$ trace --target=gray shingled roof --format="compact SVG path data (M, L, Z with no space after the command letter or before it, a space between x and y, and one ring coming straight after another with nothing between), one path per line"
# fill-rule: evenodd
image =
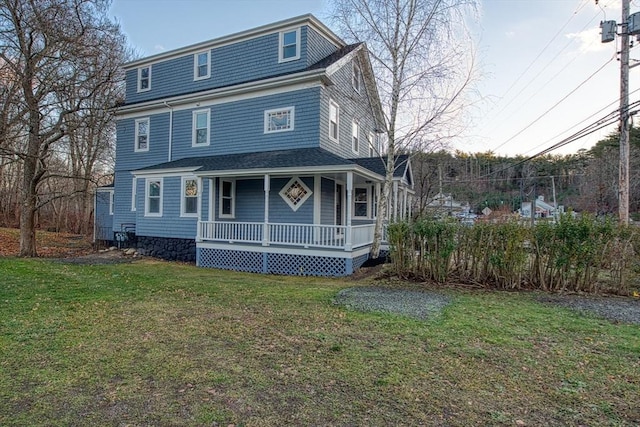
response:
M383 176L386 174L386 161L379 157L372 157L370 158L354 158L350 160L363 167L373 172ZM396 157L394 177L401 178L404 176L408 163L409 155L400 155Z
M139 169L141 171L148 171L179 168L195 168L200 172L208 171L266 169L272 169L302 167L357 165L354 161L342 158L320 148L306 148L302 149L283 150L234 154L204 157L186 158Z

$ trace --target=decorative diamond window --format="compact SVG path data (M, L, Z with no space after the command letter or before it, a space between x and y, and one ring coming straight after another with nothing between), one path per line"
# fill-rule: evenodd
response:
M279 193L286 203L290 206L292 210L297 211L300 206L312 195L312 191L306 186L302 180L297 177L293 177L287 184Z

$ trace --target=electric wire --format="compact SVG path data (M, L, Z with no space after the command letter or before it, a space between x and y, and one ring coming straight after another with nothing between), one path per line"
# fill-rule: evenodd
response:
M514 139L532 126L545 116L552 111L573 94L596 75L601 71L610 63L616 58L612 57L584 80L576 87L536 118L530 123L515 134L499 145L491 151L495 151L502 147Z

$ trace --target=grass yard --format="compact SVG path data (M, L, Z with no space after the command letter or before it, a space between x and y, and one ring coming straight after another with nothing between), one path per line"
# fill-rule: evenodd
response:
M510 425L630 426L640 424L640 327L610 322L535 302L535 294L443 290L453 301L438 318L424 322L387 314L353 312L332 304L333 297L342 288L367 284L350 280L265 276L201 269L188 265L147 260L129 264L85 266L60 264L53 261L0 258L0 426L128 425L133 426L268 426L285 425L352 426L425 425L429 426Z

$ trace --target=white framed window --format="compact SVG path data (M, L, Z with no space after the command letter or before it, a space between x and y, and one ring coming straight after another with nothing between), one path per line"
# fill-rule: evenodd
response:
M295 28L297 29L288 30L280 32L279 37L279 62L285 62L300 59L300 28Z
M109 194L109 215L113 215L114 213L114 191L110 191Z
M181 192L181 217L194 217L198 215L198 202L199 192L197 179L194 177L182 177Z
M369 153L369 157L374 157L376 154L376 149L374 145L375 143L375 135L373 132L369 132L368 137Z
M353 60L352 75L352 85L355 91L359 93L360 93L361 83L361 72L360 67L357 61Z
M134 212L138 209L135 208L137 207L136 203L137 195L137 178L133 176L132 183L132 188L131 207L131 211Z
M146 180L145 209L145 216L150 216L161 217L163 210L163 178L155 179L157 178L151 179L150 178Z
M137 92L143 92L151 90L151 66L147 66L138 68L137 87Z
M192 146L208 146L210 142L210 110L209 109L205 110L193 111Z
M219 218L235 218L235 180L220 179L219 184Z
M211 74L210 71L210 51L205 51L194 54L194 81L205 79L209 78Z
M297 211L312 194L312 192L306 184L298 177L293 177L282 189L279 194L283 199L291 208L293 211Z
M330 99L329 110L329 138L337 142L339 141L339 108L338 104L334 101Z
M264 114L264 133L273 133L277 132L290 131L294 130L295 107L289 107L278 109L266 110Z
M150 122L149 118L144 118L135 120L135 143L134 152L145 152L149 151L149 144Z
M359 145L360 141L359 139L360 131L360 127L358 122L354 120L353 122L352 120L352 150L355 154L359 152Z
M353 199L354 203L353 210L353 216L357 218L369 218L369 187L354 187L354 195Z

